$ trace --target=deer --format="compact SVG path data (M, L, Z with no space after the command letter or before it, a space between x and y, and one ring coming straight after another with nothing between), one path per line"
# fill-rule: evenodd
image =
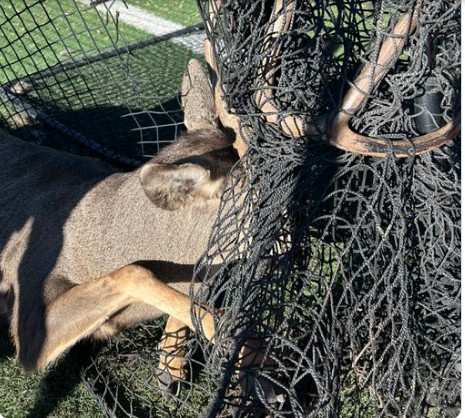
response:
M0 314L7 317L19 361L27 371L44 369L80 340L110 338L123 328L169 314L160 346L162 353L158 367L162 372L162 386L176 391L177 382L184 378L182 353L188 329L196 330L191 311L200 318L200 328L206 339L215 344L215 313L209 307L194 305L188 296L195 264L204 252L220 206L220 199L229 170L246 153L250 142L238 116L228 108L212 36L222 4L214 0L210 4L205 55L216 81L212 88L198 61L191 61L182 82L181 97L188 132L134 172L122 173L96 160L71 155L22 142L6 133L0 134ZM313 120L293 114L283 115L273 97L281 43L273 41L276 34L291 27L296 1L275 0L262 53L264 57L257 71L261 83L253 98L265 123L275 124L290 138L320 135L338 149L381 158L392 150L397 159L410 156L427 152L452 140L460 130L460 113L451 121L434 131L412 139L389 141L357 134L350 126L351 117L359 112L398 58L409 35L415 30L417 19L415 12L402 15L381 44L373 61L364 65L344 96L339 111L335 116L325 115ZM247 355L258 342L251 341L238 358L239 366L264 362ZM231 129L237 137L232 142L220 127Z
M192 317L192 308L200 319L201 332L208 341L215 342L215 312L204 306L193 306L188 296L195 264L206 249L210 232L217 216L226 176L238 159L238 155L226 133L219 127L216 107L209 81L199 61L190 60L182 81L181 98L187 132L135 171L122 172L96 159L70 154L22 141L5 132L0 133L0 315L6 317L19 362L27 372L34 372L43 369L54 362L76 343L84 339L98 340L110 338L122 329L169 314L160 344L160 385L166 393L176 393L185 374L182 357L188 330L195 329ZM251 361L243 360L242 365L250 365Z

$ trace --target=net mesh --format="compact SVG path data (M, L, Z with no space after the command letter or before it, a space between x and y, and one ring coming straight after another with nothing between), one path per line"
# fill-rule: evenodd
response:
M188 377L180 392L163 398L157 383L158 342L162 334L161 321L127 331L97 352L82 376L108 416L228 416L455 417L460 410L460 142L458 137L432 152L400 159L394 156L394 140L411 140L450 124L458 113L460 68L460 1L322 0L303 2L284 1L281 8L271 1L197 1L212 43L228 109L240 118L242 135L249 149L229 177L223 203L207 249L195 270L203 285L191 295L193 302L218 309L216 343L212 345L202 337L200 318L196 318L198 331L189 339L185 358ZM76 32L66 38L45 34L46 45L20 55L18 46L25 38L8 26L39 8L48 16L46 24L34 18L27 34L68 20L74 15L61 3L54 19L45 11L54 0L32 2L14 11L0 27L4 36L3 97L9 100L10 118L17 121L18 110L29 123L16 124L15 132L50 142L50 129L60 134L52 145L63 147L63 137L83 135L69 151L95 154L122 165L136 165L176 136L183 120L177 95L180 77L192 52L163 39L154 38L128 50L124 25L117 24L108 1L107 14L69 2L85 25L80 29L90 44L76 55L56 56L56 61L41 60L41 49L65 50ZM407 40L377 86L365 95L363 106L350 113L350 129L368 137L384 139L387 156L376 158L339 151L325 141L346 94L364 64L375 65L381 46L404 14L414 15L418 23L412 33L396 36ZM249 341L260 341L262 366L236 373L238 351ZM285 131L292 120L303 126L317 120L321 134L292 138ZM105 36L97 41L87 13L97 18ZM274 105L268 112L257 100L261 92ZM12 73L13 62L37 67ZM264 75L264 62L272 71L271 80ZM0 5L0 10L7 16L10 7ZM219 268L213 264L219 258L224 261ZM162 56L163 67L153 65Z
M178 98L179 82L189 59L197 55L179 41L199 29L199 25L158 36L152 36L119 21L118 12L125 5L119 5L119 10L111 3L99 9L83 2L67 0L63 2L47 1L7 2L0 7L3 22L1 26L3 63L1 71L3 101L9 105L4 111L4 119L17 135L58 148L80 154L95 155L124 167L132 167L158 152L161 146L172 141L177 136L183 117Z

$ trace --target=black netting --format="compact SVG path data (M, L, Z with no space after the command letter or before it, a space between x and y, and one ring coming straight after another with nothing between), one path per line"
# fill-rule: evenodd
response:
M460 1L362 1L358 0L276 1L197 1L213 48L228 108L241 119L240 132L249 149L229 177L221 210L207 250L195 273L204 281L199 291L190 295L195 302L220 309L215 345L205 342L200 329L188 342L186 361L188 379L178 393L164 400L157 384L158 341L162 335L161 322L130 330L100 349L82 376L109 416L226 416L454 417L460 408L460 141L457 135L460 95ZM123 165L136 165L177 136L183 119L177 95L181 75L194 52L170 41L184 34L126 41L127 28L117 20L108 1L106 13L69 1L30 1L19 9L7 1L0 9L6 18L0 26L2 96L6 103L4 118L18 135L83 154L91 153ZM261 363L242 373L235 371L239 350L251 341L259 342ZM328 144L345 144L356 132L357 143L385 155L380 158L342 151ZM439 131L446 144L423 153L417 138L436 138ZM377 83L366 75L367 87L356 77L364 67L382 75ZM64 37L57 28L75 16L81 23ZM69 42L80 33L88 40L79 51L69 50ZM379 65L380 50L394 38L390 59ZM350 90L360 103L351 107L344 100ZM41 50L54 50L55 60L43 60ZM35 44L21 53L27 35ZM29 29L19 33L15 19ZM53 2L55 17L46 8ZM213 267L218 259L223 260L220 269ZM343 132L336 121L346 122ZM401 149L408 157L397 158Z
M190 58L198 55L186 46L187 42L179 42L182 38L199 30L200 25L174 31L165 35L151 36L143 31L132 28L119 21L116 7L110 3L99 10L82 1L48 1L7 2L0 7L3 22L0 28L2 36L1 96L8 106L4 111L4 117L16 134L35 141L77 153L95 155L129 167L138 165L147 157L156 154L162 145L172 141L177 135L182 122L182 112L178 99L179 81Z
M457 108L460 47L458 42L459 2L319 2L282 2L282 9L291 15L286 32L269 32L280 16L273 15L269 2L256 2L248 8L236 2L213 6L201 2L215 50L228 105L239 114L250 146L242 162L244 183L241 202L223 210L213 235L209 254L199 265L208 266L216 255L229 261L217 275L203 281L204 286L196 301L212 305L221 300L220 341L242 341L259 336L264 340L273 366L258 373L284 395L273 405L261 399L276 416L454 416L459 410L459 299L460 276L459 144L457 140L428 154L400 160L394 157L395 139L411 139L442 127L461 111ZM380 159L340 153L310 138L293 139L282 133L292 114L305 124L319 119L331 121L344 103L343 98L364 63L376 64L381 46L405 15L419 21L378 86L349 122L354 130L367 136L386 138L387 157ZM232 405L244 407L244 400L231 397L230 375L218 371L234 366L235 356L205 345L210 375L216 376L215 395L206 410L210 417ZM274 123L264 123L264 109L257 102L257 92L273 89L266 97L280 111ZM264 75L263 62L272 67L273 83ZM331 137L334 128L324 122L322 130ZM235 190L232 186L223 199L229 203ZM279 50L278 60L265 60Z

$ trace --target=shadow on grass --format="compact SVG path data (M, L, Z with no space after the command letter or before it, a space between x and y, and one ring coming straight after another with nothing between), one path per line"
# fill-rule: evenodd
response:
M91 353L95 353L99 348L94 345L82 343L75 347L62 359L43 374L37 387L35 400L32 408L24 416L28 418L42 418L51 415L62 401L72 395L78 385L82 384L81 375L82 368L88 366ZM6 322L0 320L0 364L11 361L15 354L14 346L11 340Z
M0 364L12 358L15 354L14 346L11 341L7 322L0 318Z
M82 343L74 347L67 355L48 371L45 373L40 382L33 408L26 416L28 418L38 418L45 417L51 414L63 400L72 395L78 385L82 383L80 371L89 364L90 356L94 349L93 345Z
M161 148L174 140L184 128L182 124L183 114L177 97L173 97L149 111L137 110L130 111L126 106L103 106L70 111L50 103L45 106L32 98L25 103L43 111L35 123L20 126L12 132L14 136L69 153L100 158L112 164L117 168L125 170L134 168L134 164L140 165L151 156L158 154ZM126 162L133 159L133 163Z

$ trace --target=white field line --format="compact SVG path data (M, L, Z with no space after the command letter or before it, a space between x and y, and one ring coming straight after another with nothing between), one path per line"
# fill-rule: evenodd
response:
M103 13L111 12L114 17L119 12L118 20L156 36L165 35L184 28L184 26L159 17L145 10L133 5L126 6L122 0L113 0L108 2L108 5L100 4L94 6L97 10ZM194 33L186 36L172 38L171 41L175 43L180 44L190 49L194 52L203 55L204 51L204 37L203 33ZM81 3L89 5L90 0L77 0Z

